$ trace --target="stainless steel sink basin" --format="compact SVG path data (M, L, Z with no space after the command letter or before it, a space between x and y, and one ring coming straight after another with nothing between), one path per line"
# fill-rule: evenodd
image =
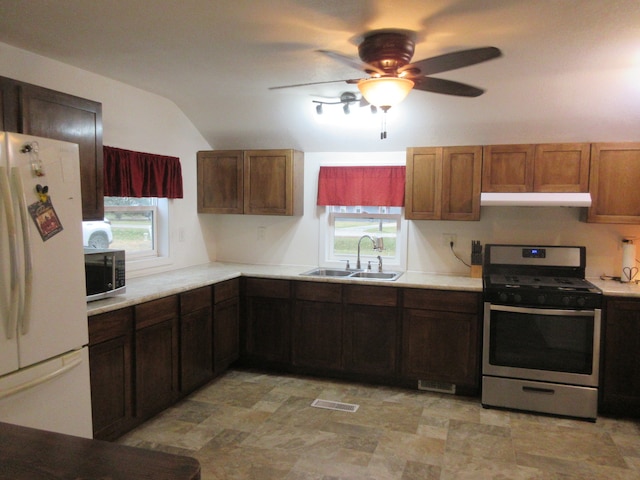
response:
M317 268L301 274L300 275L306 276L312 276L335 277L345 277L350 275L354 272L347 270L334 269L324 268Z
M354 278L364 278L382 280L387 280L392 281L398 278L401 274L401 272L376 272L364 271L362 272L358 272L354 273L349 277Z
M392 271L384 272L380 272L357 270L349 270L325 268L320 267L300 274L303 276L326 277L344 278L363 279L393 281L401 276L403 272L396 272Z

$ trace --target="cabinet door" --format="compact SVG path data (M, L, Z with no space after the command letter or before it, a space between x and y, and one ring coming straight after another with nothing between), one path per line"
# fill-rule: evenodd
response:
M345 309L345 369L350 372L391 379L396 375L398 328L397 321L398 317L396 308L390 307L359 305L347 305Z
M442 212L441 219L446 220L480 220L480 199L482 168L482 146L471 147L449 147L443 148L442 169Z
M534 178L533 191L538 192L588 192L589 186L590 144L585 143L578 143L574 144L540 144L535 146Z
M216 375L223 372L234 362L239 358L239 300L237 297L216 304L214 308L214 331L213 335L214 347L214 372Z
M396 378L399 346L399 334L398 289L394 287L389 287L362 285L346 285L344 289L345 355L345 369L350 372L386 380L392 380Z
M292 364L297 367L307 367L318 369L341 370L343 365L342 285L334 283L296 282L296 296L292 337Z
M464 313L409 309L405 309L403 323L403 353L402 372L404 376L424 380L474 386L478 384L478 364L479 360L478 339L478 316Z
M178 379L179 352L178 331L178 296L170 296L135 306L135 317L136 325L135 338L136 366L135 370L136 398L136 417L146 419L172 404L179 396Z
M19 107L18 100L18 87L17 82L11 79L3 77L0 77L0 131L18 132Z
M640 416L640 354L640 301L624 299L607 300L605 317L603 367L602 375L601 410L609 412L624 415Z
M244 213L249 214L278 215L303 215L303 153L292 150L252 150L244 152Z
M252 278L247 278L245 285L245 315L243 332L245 336L243 348L247 360L253 363L271 363L283 365L288 365L290 361L291 303L290 298L290 282L283 280L276 280Z
M28 84L20 84L21 133L76 143L79 147L83 220L102 220L104 215L103 184L102 107L100 103Z
M432 220L441 218L442 204L442 148L436 147L424 147L420 148L407 148L406 169L405 203L405 218L415 220Z
M226 370L229 366L239 358L240 347L239 302L239 279L233 279L214 285L214 330L213 334L214 350L214 373L219 374Z
M494 146L485 146L483 150L483 161L482 192L529 192L533 191L535 145L496 145Z
M132 350L133 338L133 309L124 309L89 317L89 330L90 340L89 351L93 431L94 439L113 440L133 427L133 378L132 374L133 364Z
M180 299L181 312L180 321L180 389L183 394L188 393L209 380L213 377L213 363L212 322L212 294L211 287L204 287L181 294Z
M591 145L591 165L589 190L592 198L592 205L588 211L588 222L602 223L640 224L640 169L640 143L597 143Z
M244 199L243 190L243 151L201 151L197 153L198 213L238 214L242 214L244 209L243 204Z

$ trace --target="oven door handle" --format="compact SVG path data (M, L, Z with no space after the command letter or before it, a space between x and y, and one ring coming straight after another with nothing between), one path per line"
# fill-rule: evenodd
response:
M489 304L492 311L500 311L517 313L541 315L554 316L559 316L594 317L596 312L593 310L574 310L552 309L533 308L510 306Z

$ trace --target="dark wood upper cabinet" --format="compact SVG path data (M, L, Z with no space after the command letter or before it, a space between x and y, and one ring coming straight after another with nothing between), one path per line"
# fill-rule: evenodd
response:
M2 111L3 130L70 142L79 144L83 220L102 220L104 215L103 188L102 104L98 102L6 78L0 76L0 107Z

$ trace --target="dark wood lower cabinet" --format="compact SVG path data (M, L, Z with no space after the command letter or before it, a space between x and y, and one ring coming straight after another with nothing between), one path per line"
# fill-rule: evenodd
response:
M601 386L600 411L619 415L640 417L640 353L640 300L619 297L606 299L604 315L602 351Z
M420 379L427 384L454 384L456 388L475 393L479 389L480 373L480 327L481 323L480 310L481 295L475 293L412 289L405 289L402 328L402 378L415 386Z
M354 373L385 381L395 380L398 372L399 330L398 289L393 287L359 286L347 285L344 292L345 348L345 370Z
M133 400L133 308L128 308L89 317L89 349L93 428L94 438L106 440L115 439L130 429L134 423Z
M179 375L179 354L178 323L179 319L178 296L170 296L135 306L135 344L136 416L140 419L147 419L174 403L179 396L179 387L178 383Z
M212 288L208 286L180 294L180 390L183 395L189 393L213 378L213 353L212 334L213 328L212 305Z
M292 366L297 367L307 367L313 369L342 371L343 367L343 329L342 306L342 285L330 283L295 282L295 302L292 335Z
M279 366L286 367L290 364L291 334L291 287L289 281L254 278L247 278L245 284L245 291L243 319L244 323L243 327L244 339L242 343L243 349L243 359L249 364L261 366Z
M232 279L215 285L213 297L214 299L214 312L213 337L214 373L217 375L223 372L233 363L239 358L240 350L240 323L239 312L240 304L239 300L240 290L240 284L239 279Z

